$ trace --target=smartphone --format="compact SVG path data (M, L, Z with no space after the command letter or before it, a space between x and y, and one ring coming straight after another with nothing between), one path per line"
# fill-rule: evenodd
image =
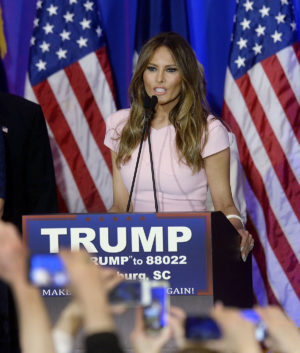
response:
M147 331L156 332L160 330L167 325L169 304L169 296L167 292L167 288L169 287L169 283L165 281L150 281L151 303L148 305L144 306L143 313L145 327Z
M66 287L70 282L70 278L68 274L65 266L62 260L58 254L35 254L30 256L29 271L29 278L30 282L39 287L58 288Z
M150 304L151 300L151 296L150 285L149 281L143 281L125 280L112 290L109 295L109 300L111 304L125 304L128 306L134 306L141 305L145 306Z
M219 326L214 319L208 316L187 316L185 323L185 334L187 339L192 340L199 340L220 339L222 336L222 332Z

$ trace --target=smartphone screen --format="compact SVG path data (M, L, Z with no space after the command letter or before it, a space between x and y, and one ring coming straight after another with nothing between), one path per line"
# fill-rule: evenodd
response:
M60 288L67 286L69 283L69 276L62 260L58 254L35 254L30 257L29 274L29 278L30 282L39 287Z
M128 280L122 282L110 292L109 296L109 300L112 304L116 304L120 303L133 306L140 305L149 305L151 297L150 289L149 285L147 281L132 281Z
M219 339L222 335L221 330L217 323L211 317L207 316L194 316L190 317L187 317L185 324L186 339L195 340L200 340Z
M168 283L161 281L152 282L151 289L151 304L144 307L144 318L145 326L146 330L151 331L158 331L167 325L168 310L169 304L169 297L167 293Z

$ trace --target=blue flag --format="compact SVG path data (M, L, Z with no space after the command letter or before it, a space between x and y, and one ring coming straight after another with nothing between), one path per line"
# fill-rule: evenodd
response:
M135 51L139 52L144 43L153 36L163 32L173 31L176 32L182 36L187 40L189 40L188 20L187 16L186 1L184 0L156 0L152 1L144 0L140 0L138 3L135 39Z

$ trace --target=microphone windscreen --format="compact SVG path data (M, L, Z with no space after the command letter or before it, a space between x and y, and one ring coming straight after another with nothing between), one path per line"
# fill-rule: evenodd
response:
M157 96L153 95L151 98L150 105L150 110L154 110L155 107L158 101L158 100Z
M144 100L144 109L147 110L153 111L154 107L156 106L157 102L158 101L157 96L154 95L150 98L146 93Z

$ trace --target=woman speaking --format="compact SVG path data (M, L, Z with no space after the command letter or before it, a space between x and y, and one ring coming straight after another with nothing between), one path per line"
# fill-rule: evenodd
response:
M209 186L215 210L222 211L241 235L241 255L244 261L253 247L254 242L251 235L244 228L242 219L233 201L230 186L230 155L228 133L223 124L211 114L206 98L206 90L204 74L188 42L176 33L170 32L157 35L148 41L142 48L129 89L131 105L130 109L121 110L108 117L105 145L111 149L113 168L113 205L109 212L125 212L141 139L145 122L144 105L145 98L156 96L157 100L150 125L149 136L151 140L158 210L162 212L193 212L204 211L207 192ZM155 212L155 205L153 193L153 185L148 144L144 143L141 151L139 168L137 172L130 210L134 212Z

